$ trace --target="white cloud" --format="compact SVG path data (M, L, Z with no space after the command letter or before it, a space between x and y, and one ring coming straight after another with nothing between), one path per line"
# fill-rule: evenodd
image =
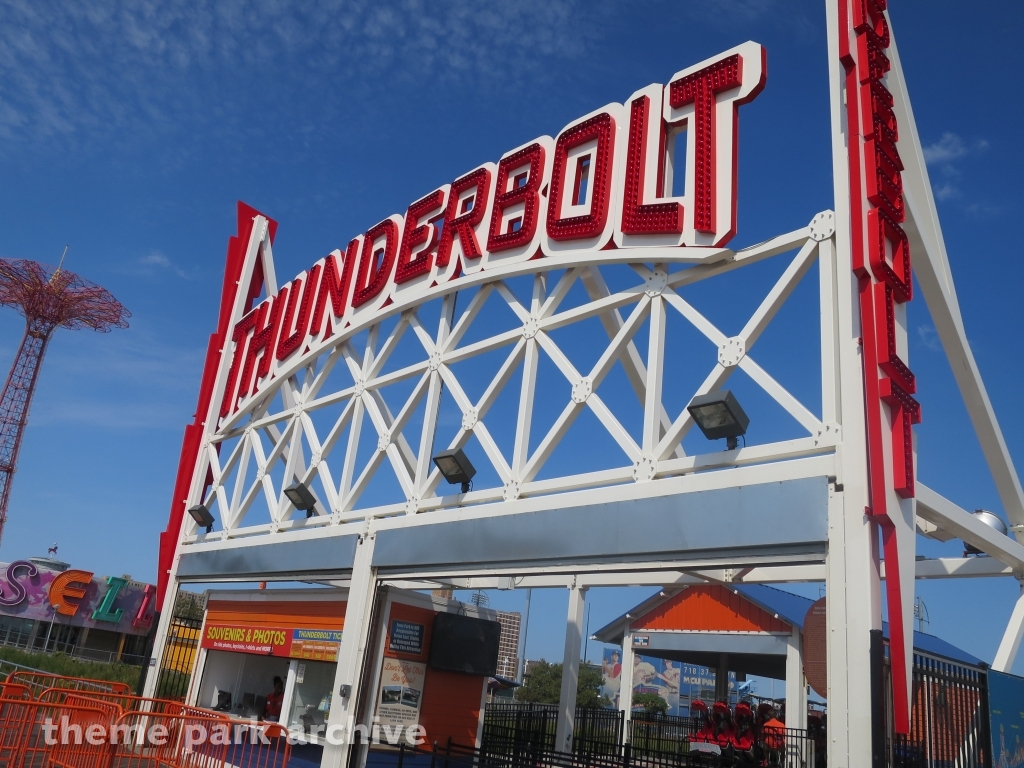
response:
M159 252L155 252L142 257L139 261L145 265L156 265L166 267L170 267L171 263L169 259Z
M941 351L941 344L936 329L930 324L919 325L917 329L920 342L927 348L934 351Z
M478 3L467 0L428 3L423 0L316 0L294 5L274 0L183 0L171 4L148 0L84 0L70 4L39 0L4 0L0 39L0 151L12 153L18 144L53 143L74 147L103 136L127 143L200 125L209 130L261 132L267 129L251 112L291 98L291 94L316 88L326 111L345 110L347 120L359 117L351 106L395 84L458 81L488 87L513 86L526 74L543 74L550 59L575 60L585 57L597 38L594 16L606 4L573 0L525 0L513 3ZM758 4L764 0L733 0L741 5ZM271 81L277 82L277 93L266 93Z
M933 183L933 190L936 198L942 202L962 197L962 193L959 187L952 179L963 176L959 164L961 160L984 151L990 146L987 140L982 139L969 143L957 134L952 132L945 132L939 140L923 148L923 153L927 164L947 178L941 184L937 182Z
M687 9L690 14L706 20L740 22L749 22L757 20L775 10L778 0L717 0L713 3L687 3Z
M108 429L177 428L191 420L198 378L201 374L205 349L191 349L164 343L144 328L132 328L127 331L116 330L110 334L94 335L80 330L72 340L69 332L58 332L41 370L39 395L33 407L32 423L38 425L87 425Z
M970 151L961 137L953 132L945 132L940 140L923 148L924 157L928 164L944 164L967 155Z
M136 273L147 274L152 274L157 270L164 270L169 271L181 278L189 279L188 274L164 254L158 251L154 251L137 259L137 267L127 271Z

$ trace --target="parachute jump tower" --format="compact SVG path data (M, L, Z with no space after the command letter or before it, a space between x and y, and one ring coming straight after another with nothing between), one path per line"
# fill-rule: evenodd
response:
M27 417L43 356L54 331L60 327L76 330L86 328L105 333L112 328L127 328L130 314L108 291L68 271L27 260L13 259L0 259L0 306L13 306L26 318L26 329L13 364L0 395L0 538L6 523L9 497Z

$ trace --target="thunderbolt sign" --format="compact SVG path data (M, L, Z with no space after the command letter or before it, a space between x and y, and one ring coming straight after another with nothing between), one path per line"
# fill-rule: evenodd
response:
M736 197L738 108L761 92L766 78L766 52L761 45L749 42L675 74L666 85L654 84L637 91L623 104L609 104L567 125L554 139L546 135L504 154L497 164L488 162L411 203L404 214L391 215L294 278L245 315L234 327L228 344L231 364L219 412L221 429L272 380L290 374L325 350L385 316L487 279L537 271L540 258L546 270L587 257L608 263L630 260L625 249L652 248L651 261L699 262L724 246L736 233ZM685 166L683 196L671 196L674 169ZM677 146L685 146L685 163L676 163Z

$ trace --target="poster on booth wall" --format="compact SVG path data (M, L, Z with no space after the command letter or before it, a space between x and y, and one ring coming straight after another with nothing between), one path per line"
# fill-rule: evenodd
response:
M715 672L707 667L644 656L634 652L633 684L632 695L650 693L660 696L666 703L668 708L665 714L673 716L689 716L689 700L699 698L713 698L715 683ZM614 707L619 707L621 675L621 651L617 648L604 648L602 667L603 681L601 693L612 701ZM735 690L735 673L729 673L729 690Z
M992 743L992 768L1024 768L1024 678L988 670L988 702L990 717L990 731ZM941 701L947 709L953 710L959 706L966 710L965 716L958 719L954 716L950 717L951 722L970 723L974 705L969 698L965 706L943 689L935 691L932 695L933 701ZM957 740L958 734L953 734L952 744L959 744L963 739Z
M384 657L382 667L376 714L382 726L401 726L402 739L406 739L406 729L419 723L426 668L426 663L416 662ZM382 730L382 737L386 737L387 732Z

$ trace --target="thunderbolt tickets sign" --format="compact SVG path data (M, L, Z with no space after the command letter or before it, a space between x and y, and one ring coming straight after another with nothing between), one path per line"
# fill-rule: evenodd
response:
M753 99L765 86L766 58L764 47L750 42L675 74L667 85L653 84L637 91L623 104L610 104L567 125L555 138L543 136L473 170L411 203L403 214L390 215L304 271L242 317L227 340L231 363L219 411L222 427L272 380L291 373L317 355L388 313L477 282L482 273L498 276L534 268L526 262L546 258L548 265L601 253L609 263L626 258L615 251L640 247L670 249L679 254L682 246L719 248L736 234L737 127L739 106ZM685 167L683 196L671 196L675 167ZM675 163L677 133L685 131L685 162Z
M335 661L343 633L339 630L327 630L275 627L260 627L214 624L206 624L202 637L202 647L206 649L314 660Z

